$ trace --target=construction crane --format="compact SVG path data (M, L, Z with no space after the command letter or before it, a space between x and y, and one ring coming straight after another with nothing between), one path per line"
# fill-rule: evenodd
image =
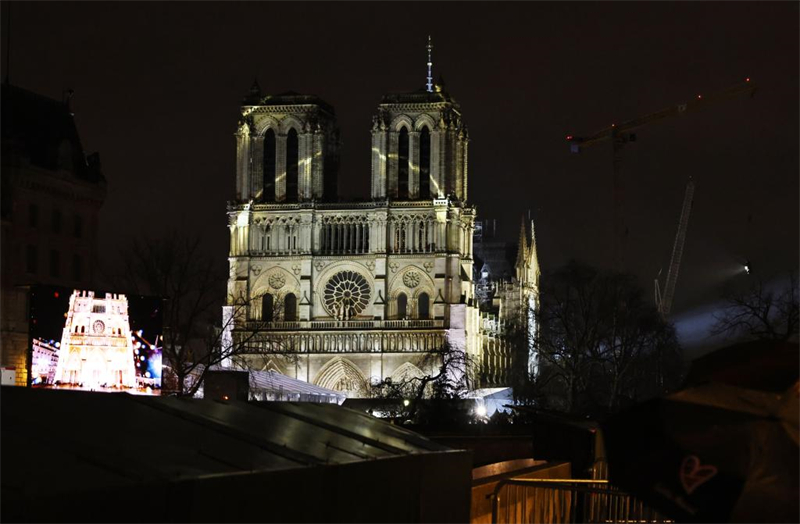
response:
M668 316L671 308L682 257L684 243L693 201L694 187L694 183L690 176L686 187L684 199L672 252L670 263L665 283L663 295L660 290L658 277L655 280L655 301L657 309L664 319Z
M744 82L715 93L708 95L697 95L694 99L675 105L654 113L619 124L613 124L589 137L585 138L570 135L566 137L570 144L571 153L577 153L591 146L611 141L613 154L612 158L613 172L613 227L614 261L616 268L620 270L623 268L623 259L624 245L627 235L623 214L624 188L621 175L622 148L625 144L636 141L636 135L633 131L646 125L676 116L681 116L718 102L746 93L753 97L757 86L747 77Z

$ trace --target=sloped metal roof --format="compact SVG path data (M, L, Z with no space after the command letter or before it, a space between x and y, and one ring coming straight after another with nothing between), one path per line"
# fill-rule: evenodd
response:
M145 482L183 480L213 475L306 468L408 455L450 451L446 447L404 429L334 404L271 402L253 403L83 392L3 387L0 399L2 423L2 477L4 490L30 494L42 489L52 493L139 484Z
M294 379L273 370L261 371L254 370L249 372L250 376L249 380L251 391L255 390L277 394L290 395L298 395L302 398L307 397L327 397L335 400L337 404L341 404L347 397L341 392L322 387L300 380Z

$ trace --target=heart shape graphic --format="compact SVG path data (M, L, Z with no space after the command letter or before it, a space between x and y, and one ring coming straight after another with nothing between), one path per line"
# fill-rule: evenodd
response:
M716 467L712 465L701 465L700 460L696 455L689 455L684 458L680 470L680 480L683 487L687 494L691 494L694 491L701 485L708 481L716 475L718 471Z

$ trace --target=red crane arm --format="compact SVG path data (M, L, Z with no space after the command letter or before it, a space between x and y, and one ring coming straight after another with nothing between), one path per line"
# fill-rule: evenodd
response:
M612 125L586 138L568 136L567 138L572 144L572 151L576 153L582 149L596 144L611 140L614 135L620 136L648 124L676 116L680 116L700 109L707 106L743 93L749 93L751 97L755 94L756 86L748 77L746 81L710 95L699 95L694 99L667 108L654 113L619 124Z

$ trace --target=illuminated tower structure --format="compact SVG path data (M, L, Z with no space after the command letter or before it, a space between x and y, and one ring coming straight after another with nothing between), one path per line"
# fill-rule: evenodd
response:
M132 343L128 312L128 302L125 295L106 293L104 297L96 297L94 292L75 290L70 298L69 307L59 350L58 363L54 380L63 384L71 384L89 389L95 389L103 387L136 388L135 356Z
M520 315L519 321L523 329L528 374L534 377L538 375L539 367L539 358L536 350L535 339L538 333L538 328L536 322L536 314L539 307L540 290L539 285L541 273L538 257L534 223L531 219L530 226L530 243L528 244L525 222L523 221L521 227L517 261L515 266L516 274L516 282L515 289L519 305L517 309Z
M428 83L416 92L383 96L372 121L371 201L345 202L337 197L338 135L333 108L317 97L292 93L264 97L256 83L243 102L237 136L236 200L229 203L230 253L229 301L245 296L248 306L246 316L237 319L232 337L263 330L261 355L250 359L249 366L269 369L353 396L365 396L370 382L432 373L422 362L426 353L447 343L461 351L476 354L478 317L472 279L472 235L476 210L468 202L468 133L459 105L440 82L434 85L428 72ZM278 340L283 354L264 357ZM234 305L230 301L225 314L229 319Z

